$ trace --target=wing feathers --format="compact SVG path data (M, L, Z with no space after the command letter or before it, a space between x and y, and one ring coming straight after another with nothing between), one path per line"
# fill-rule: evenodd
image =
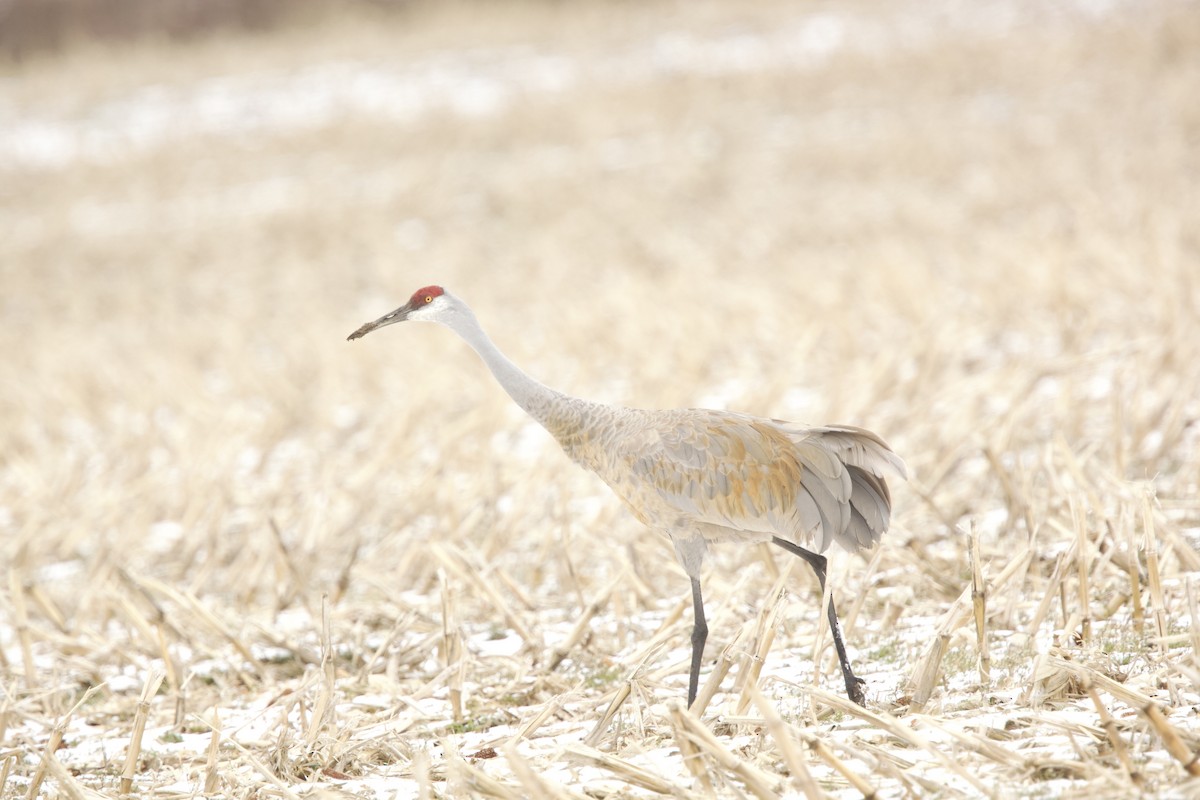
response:
M907 476L904 463L878 435L846 424L811 428L724 412L688 410L675 412L644 412L643 425L620 438L611 472L603 467L597 470L645 522L666 531L701 527L776 534L823 551L833 540L852 551L875 545L889 525L891 501L885 475Z

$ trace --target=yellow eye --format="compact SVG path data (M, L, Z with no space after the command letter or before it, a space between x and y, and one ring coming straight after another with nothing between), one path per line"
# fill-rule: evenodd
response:
M424 298L424 302L428 304L432 302L433 297L427 294Z

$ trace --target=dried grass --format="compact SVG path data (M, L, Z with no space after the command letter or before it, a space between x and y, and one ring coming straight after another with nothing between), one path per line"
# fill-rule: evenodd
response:
M950 796L1175 796L1196 792L1200 736L1196 574L1200 571L1200 150L1200 19L1194 5L1163 2L1096 14L1013 5L1010 17L984 19L974 7L862 3L815 8L782 5L510 6L432 11L397 29L347 20L320 32L74 53L22 67L0 90L10 117L79 135L66 165L32 157L1 132L0 543L7 573L0 599L0 796L339 797ZM895 489L894 531L868 560L833 554L830 582L870 707L845 702L810 573L759 547L717 547L705 585L711 631L698 717L683 708L690 619L686 582L665 542L648 534L509 403L469 352L447 332L413 325L349 346L344 335L430 280L453 286L515 361L552 385L590 398L655 407L718 405L803 421L853 421L881 432L908 461L915 478ZM494 78L499 104L488 111L437 102L401 120L360 105L281 128L269 98L369 66L392 80ZM211 98L260 97L234 109L239 132L188 123ZM815 57L787 36L838 23L853 36ZM110 133L141 108L159 109L157 133ZM567 64L565 90L521 83ZM306 64L341 64L343 72L300 73Z

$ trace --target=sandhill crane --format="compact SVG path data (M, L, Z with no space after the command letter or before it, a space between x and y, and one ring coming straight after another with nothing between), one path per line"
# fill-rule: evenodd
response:
M534 380L506 358L487 336L467 304L437 285L417 290L405 305L355 330L347 340L355 340L376 329L407 320L437 322L451 329L473 348L514 401L549 432L576 463L596 473L619 496L642 523L667 535L691 584L694 611L688 705L695 701L707 630L700 584L701 567L710 541L771 542L805 560L813 568L824 594L827 560L822 554L833 541L853 553L875 545L889 526L891 500L884 474L906 478L905 463L873 432L847 425L809 427L732 412L699 409L643 410L597 403L560 393ZM828 618L847 692L852 701L864 705L863 682L851 670L831 595Z

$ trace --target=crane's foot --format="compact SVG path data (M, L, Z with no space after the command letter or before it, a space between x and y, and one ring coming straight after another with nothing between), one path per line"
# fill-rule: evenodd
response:
M850 700L861 707L866 707L864 688L867 682L850 673L845 678L847 694Z

